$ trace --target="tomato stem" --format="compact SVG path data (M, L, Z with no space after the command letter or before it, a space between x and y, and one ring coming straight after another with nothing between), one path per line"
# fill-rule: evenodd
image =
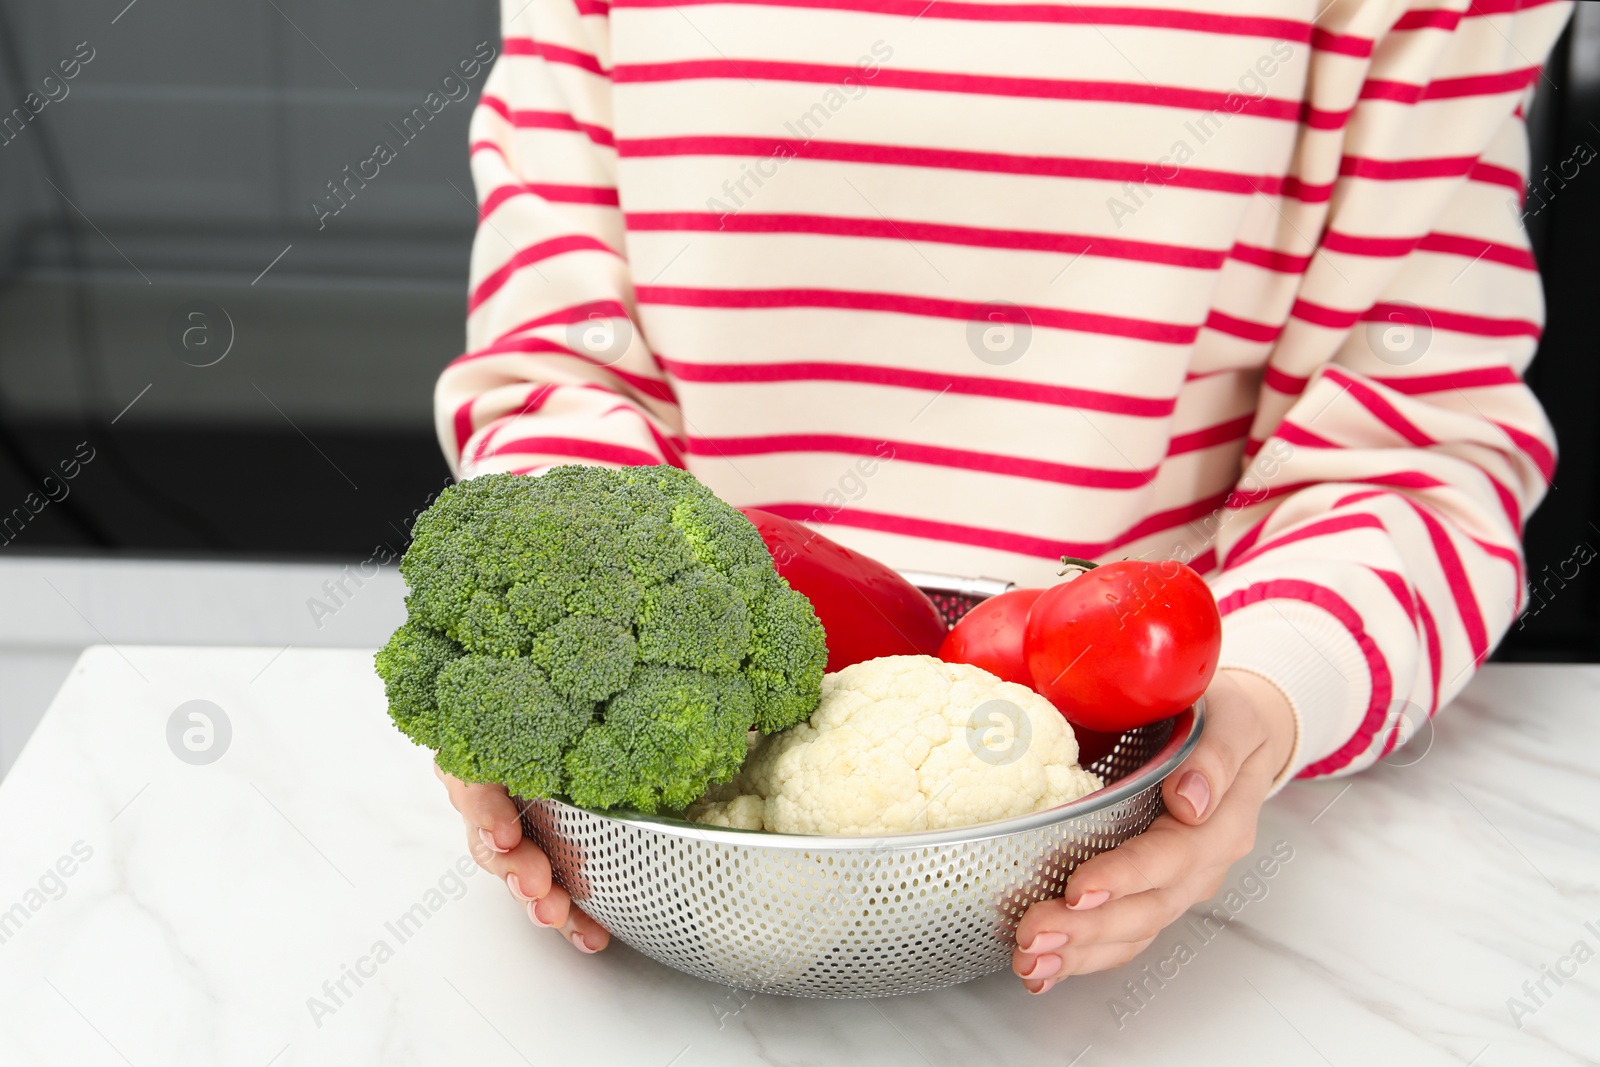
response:
M1065 577L1072 572L1083 573L1096 568L1097 564L1092 561L1075 557L1064 556L1060 559L1064 568L1057 573Z

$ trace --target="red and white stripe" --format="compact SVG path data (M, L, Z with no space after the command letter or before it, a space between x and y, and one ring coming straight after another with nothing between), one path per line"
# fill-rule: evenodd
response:
M1521 527L1554 471L1551 429L1522 379L1544 321L1536 268L1519 218L1528 160L1522 109L1571 7L1565 0L1448 0L1399 8L1389 0L1185 0L1076 4L948 0L507 0L504 45L474 116L470 151L481 211L468 299L468 347L438 382L438 436L458 473L538 472L558 463L669 463L690 469L725 498L827 526L830 535L902 567L1050 583L1058 557L1178 556L1207 573L1226 615L1224 665L1260 672L1288 693L1300 723L1290 774L1343 773L1368 765L1457 692L1513 620L1522 600ZM972 346L996 300L1028 331L1028 347L1011 360ZM598 355L575 338L598 323L626 342ZM1421 351L1385 348L1385 334L1427 338Z

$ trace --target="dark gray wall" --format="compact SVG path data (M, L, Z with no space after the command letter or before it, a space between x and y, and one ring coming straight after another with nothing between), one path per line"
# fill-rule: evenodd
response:
M461 345L467 255L475 215L466 161L466 126L482 73L472 83L472 98L450 103L405 145L387 125L408 114L484 41L498 48L497 5L491 0L443 3L291 0L138 0L124 10L120 0L1 0L17 70L1 52L0 117L25 104L26 92L58 96L24 126L15 119L0 154L0 262L11 267L0 289L0 401L13 418L55 417L92 408L108 419L147 386L125 422L280 420L262 394L300 420L416 427L426 424L432 379ZM201 299L225 309L236 337L225 361L198 369L178 358L167 338L167 322ZM310 204L343 169L368 158L380 138L396 146L397 156L320 230ZM95 53L71 81L43 81L83 43ZM287 246L289 250L259 281L251 283Z

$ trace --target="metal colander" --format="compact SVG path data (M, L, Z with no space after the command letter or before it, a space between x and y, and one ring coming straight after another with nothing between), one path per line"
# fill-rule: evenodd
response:
M582 908L627 944L668 966L710 981L756 992L827 998L890 996L958 984L1008 967L1018 921L1032 903L1062 895L1068 875L1079 863L1144 831L1163 808L1159 784L1192 750L1202 729L1203 703L1178 716L1130 731L1090 769L1110 784L1095 794L1046 811L962 828L868 838L792 835L709 827L665 817L587 811L553 799L524 804L524 831L548 854L555 878ZM907 574L929 593L949 623L1006 583Z

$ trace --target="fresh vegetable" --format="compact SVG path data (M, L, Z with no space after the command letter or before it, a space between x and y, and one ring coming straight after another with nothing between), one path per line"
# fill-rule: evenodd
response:
M1030 610L1044 589L1012 589L985 599L968 611L953 627L941 647L939 657L948 662L972 664L986 670L1000 678L1032 688L1034 684L1025 656L1025 629ZM1078 762L1086 768L1113 750L1122 735L1121 731L1105 733L1077 726L1073 731L1079 748Z
M1043 697L1022 686L1001 680L979 668L920 655L887 657L855 664L823 678L821 701L808 722L758 740L740 776L689 809L688 817L709 824L791 833L842 835L880 834L961 826L1023 814L1065 803L1099 789L1101 781L1078 766L1078 748L1070 726Z
M1014 589L985 599L970 609L952 628L939 648L938 657L948 662L971 664L982 668L1004 680L1030 687L1034 684L1024 655L1024 631L1029 610L1044 590L1040 589Z
M1063 561L1077 576L1044 591L1029 612L1024 637L1027 662L1036 690L1050 700L1073 724L1097 731L1120 732L1176 714L1201 697L1216 670L1221 642L1221 621L1212 591L1194 570L1176 561L1119 561L1100 566L1071 559Z
M948 630L936 606L922 592L889 567L837 543L800 523L753 508L742 508L743 513L755 524L779 572L794 589L807 596L824 626L828 649L827 670L836 671L851 664L882 656L936 653Z
M817 703L826 655L822 626L806 600L779 577L754 526L690 475L674 468L562 466L537 477L485 475L448 488L420 517L400 567L408 585L408 617L375 659L396 725L414 741L436 750L440 768L465 780L502 783L523 798L564 796L583 807L681 810L714 781L727 781L742 765L748 730L774 731L805 720Z

